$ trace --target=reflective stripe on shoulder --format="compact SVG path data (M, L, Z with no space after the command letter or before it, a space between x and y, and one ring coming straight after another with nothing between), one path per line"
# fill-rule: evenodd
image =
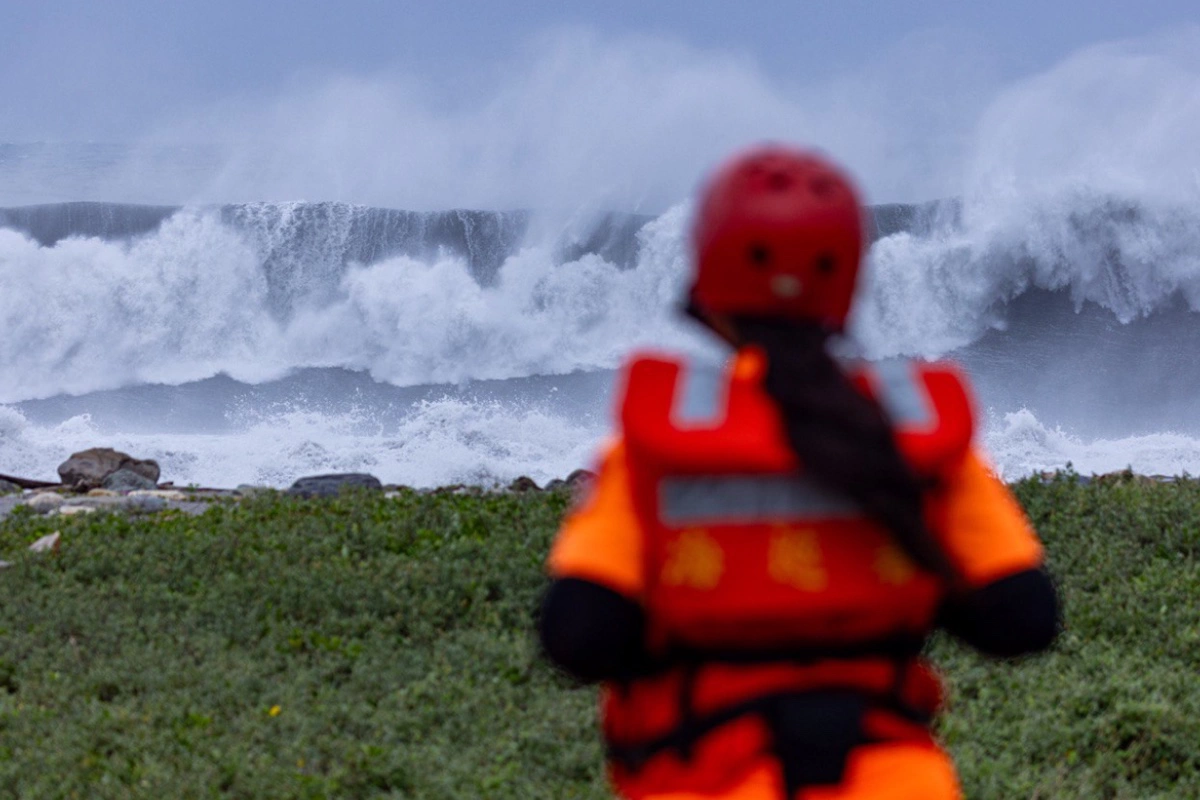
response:
M677 386L672 411L672 422L681 427L697 426L708 423L717 424L724 410L725 390L725 377L721 369L713 365L697 363L691 360L682 371L681 378Z
M861 512L857 505L847 497L833 493L802 477L786 475L766 475L762 476L741 476L667 477L660 484L660 516L663 523L674 526L702 523L748 523L808 518L847 518L860 516Z
M893 359L874 363L871 368L878 379L879 400L895 425L927 429L935 423L934 410L931 399L918 373L918 365L909 360Z

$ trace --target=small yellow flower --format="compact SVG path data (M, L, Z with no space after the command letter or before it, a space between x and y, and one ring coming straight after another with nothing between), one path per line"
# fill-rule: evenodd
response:
M669 543L667 556L661 570L660 579L664 585L685 587L703 590L711 590L719 584L724 568L724 553L718 542L702 529L689 529L680 533L677 539Z
M274 717L278 716L281 712L281 705L273 705L269 710L269 716Z
M779 527L773 533L769 543L768 560L768 573L775 582L791 586L802 591L815 592L824 590L828 582L819 536L815 530Z

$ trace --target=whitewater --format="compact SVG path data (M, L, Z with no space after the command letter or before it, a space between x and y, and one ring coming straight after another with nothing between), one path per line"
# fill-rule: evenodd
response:
M0 207L0 472L50 479L70 451L108 445L161 462L164 479L183 485L288 484L301 474L370 471L387 482L419 486L502 483L524 473L542 482L589 464L610 426L614 372L629 351L643 347L678 349L708 367L720 362L722 350L677 312L688 273L689 198L648 214L614 211L589 203L568 214L524 209L417 211L336 201L131 203L81 196L104 189L97 173L129 157L128 151L87 145L0 145L0 182L35 188L74 174L87 193L61 189ZM965 366L976 384L983 442L1006 479L1071 465L1080 474L1125 469L1170 475L1200 472L1200 151L1200 69L1193 48L1157 43L1092 49L996 95L981 116L955 190L946 200L873 206L872 243L846 347L867 358L953 358ZM158 153L181 174L207 170L210 153Z

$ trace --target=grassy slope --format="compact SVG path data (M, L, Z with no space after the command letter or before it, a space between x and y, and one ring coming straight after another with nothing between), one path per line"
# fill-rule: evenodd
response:
M203 517L45 519L18 515L0 525L0 557L18 563L0 574L0 797L242 797L605 798L593 718L594 692L573 687L539 662L530 627L543 582L539 565L567 501L562 495L401 497L358 495L324 503L268 496L214 509ZM942 724L972 798L1200 797L1200 694L1196 689L1200 633L1200 484L1082 486L1063 480L1017 487L1048 545L1066 597L1068 629L1056 653L1018 666L989 664L942 640L932 649L951 677L951 707ZM57 557L26 554L23 545L57 528L65 539Z

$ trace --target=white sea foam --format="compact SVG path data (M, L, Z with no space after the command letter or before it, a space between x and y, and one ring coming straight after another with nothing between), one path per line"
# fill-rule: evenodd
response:
M311 263L302 252L268 263L275 239L258 240L213 212L181 211L155 232L127 241L68 239L46 248L10 230L0 234L0 402L155 383L180 384L224 372L247 383L270 381L300 366L364 369L379 380L408 385L612 369L630 348L647 344L701 353L706 349L674 313L688 272L688 205L681 203L639 233L640 255L628 269L593 254L559 265L553 235L535 236L508 258L491 281L477 281L466 258L451 254L344 264L315 243ZM1200 149L1194 145L1200 117L1200 31L1192 29L1171 37L1090 49L994 97L965 153L955 222L887 237L873 247L853 330L869 356L944 354L1004 325L1004 305L1031 288L1068 292L1076 304L1097 303L1126 324L1180 299L1200 309ZM551 411L454 403L414 413L404 431L365 430L361 419L286 413L217 439L171 436L140 438L97 429L84 417L50 429L7 415L0 464L44 468L68 450L104 440L161 455L187 481L263 480L278 484L297 473L375 463L386 478L429 484L471 475L574 468L599 432ZM1193 441L1173 436L1081 440L1020 413L990 425L989 439L1006 474L1073 463L1082 471L1125 467L1151 472L1192 469ZM716 70L691 62L681 71L668 70L652 91L713 74L735 87L756 76L727 61ZM786 134L793 113L760 91L772 129ZM432 442L421 458L389 460L387 442ZM624 56L583 76L590 97L600 76L626 73ZM681 113L667 114L673 126L697 119L694 96ZM289 269L283 303L271 282ZM453 424L475 434L470 441L455 439ZM551 441L518 446L518 434ZM555 98L576 83L553 84ZM1155 376L1139 375L1152 392ZM277 225L262 235L286 235Z
M1181 295L1193 310L1200 310L1200 156L1195 134L1200 118L1200 29L1191 29L1174 36L1091 48L999 95L981 119L962 189L961 225L937 228L929 235L895 234L875 244L855 329L873 354L940 354L973 341L988 328L1003 326L1002 305L1031 287L1069 292L1077 306L1089 301L1108 309L1123 323L1155 312Z
M177 383L206 377L221 371L264 377L284 365L272 362L270 343L276 331L271 316L264 314L266 283L254 255L235 234L210 216L186 213L170 218L156 234L127 244L92 239L68 239L49 249L13 231L0 229L0 387L0 402L64 393L76 393L149 382Z
M387 482L423 487L464 483L491 487L525 474L542 483L593 463L599 442L605 437L607 419L583 419L544 408L520 408L498 403L447 399L419 404L399 423L382 424L365 411L331 415L297 411L274 414L238 430L217 435L173 434L132 434L103 430L85 415L54 426L35 425L11 408L0 407L0 462L6 472L53 480L57 465L81 445L101 443L161 462L163 478L179 485L232 486L242 483L286 487L299 476L335 472L367 471ZM1170 432L1114 439L1085 439L1041 423L1030 411L994 415L986 425L983 440L998 473L1007 480L1072 466L1078 474L1099 474L1131 468L1141 474L1200 474L1200 439Z
M289 345L297 353L321 354L339 365L369 370L375 377L398 384L446 382L613 368L632 347L649 345L703 348L699 338L677 319L684 278L681 230L687 211L682 205L650 224L639 233L644 249L636 268L625 271L593 254L554 268L548 248L530 247L507 260L494 286L483 287L474 282L461 259L441 259L429 265L404 257L350 270L343 283L343 297L332 305L303 312L290 327Z
M9 230L0 233L0 402L154 382L179 383L223 372L254 383L302 366L337 366L370 371L377 378L405 385L614 368L622 353L639 344L697 347L674 313L688 270L688 205L681 203L639 233L640 257L630 270L591 255L563 265L555 260L555 235L537 236L503 263L493 282L477 283L465 258L447 253L424 259L402 257L346 267L327 241L310 241L292 207L273 208L270 225L234 229L213 212L181 212L155 232L128 242L69 239L45 248ZM1031 287L1069 292L1078 304L1094 301L1126 323L1180 297L1200 308L1200 150L1194 143L1200 120L1200 33L1191 31L1178 38L1091 49L999 95L982 118L963 181L960 223L886 237L872 251L853 328L869 356L942 355L1003 324L1003 305ZM320 235L336 239L336 225Z
M135 434L104 430L85 414L48 427L31 423L16 410L0 406L0 463L7 473L55 480L57 465L79 448L99 443L160 462L163 480L185 485L231 487L242 483L286 487L299 476L335 472L371 472L387 482L424 487L462 483L490 486L525 474L542 483L591 464L595 444L604 433L603 422L560 414L544 409L447 399L419 404L399 423L382 424L367 411L331 415L302 411L274 413L235 431L212 435L155 433Z
M427 262L401 256L367 266L351 264L336 282L302 281L284 319L273 309L256 247L208 213L183 212L169 219L158 232L126 243L74 238L46 248L12 231L0 230L0 388L0 403L148 383L178 384L224 372L249 383L275 379L291 368L335 366L370 371L376 378L402 385L527 376L614 367L629 348L647 344L704 349L676 311L686 273L681 234L689 209L681 204L640 231L641 259L628 271L593 255L557 266L550 245L530 246L507 260L493 285L479 285L463 258L446 255Z
M1061 429L1044 425L1028 409L1002 414L990 420L985 432L984 440L998 473L1008 480L1015 480L1033 473L1063 469L1069 464L1079 475L1102 474L1131 468L1136 473L1169 475L1200 474L1200 439L1176 433L1162 433L1113 439L1101 438L1086 440Z

